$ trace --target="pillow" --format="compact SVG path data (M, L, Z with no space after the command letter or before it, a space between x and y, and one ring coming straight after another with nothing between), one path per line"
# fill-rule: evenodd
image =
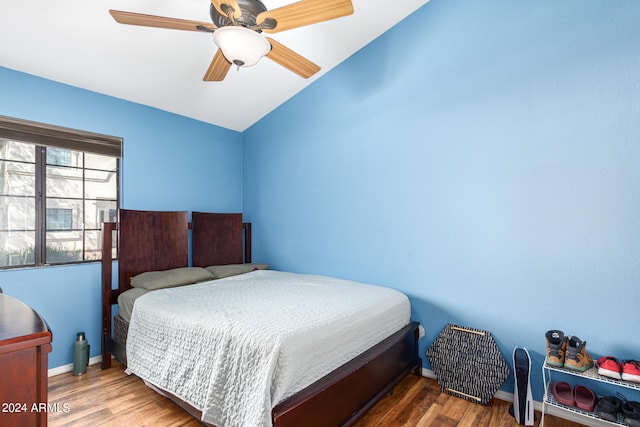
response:
M211 273L218 279L231 276L236 275L247 273L255 270L262 269L268 269L268 264L246 263L244 264L239 264L217 265L206 267L206 269Z
M143 288L149 290L153 290L181 286L214 279L214 275L202 267L182 267L173 269L161 271L144 272L131 278L131 286L137 288Z

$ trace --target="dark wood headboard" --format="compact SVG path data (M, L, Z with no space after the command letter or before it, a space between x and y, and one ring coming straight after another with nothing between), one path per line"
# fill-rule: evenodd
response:
M242 213L212 213L192 212L192 248L193 266L204 267L214 265L237 264L245 262L251 262L251 224L242 222Z
M192 265L200 267L251 262L251 224L242 222L242 214L238 213L228 214L192 212L192 223L188 223L188 211L146 211L120 209L119 214L120 223L108 222L103 224L102 267L102 287L103 341L110 339L112 330L112 306L116 304L119 294L131 288L130 281L133 276L148 271L158 271L189 266L189 232L191 228L192 254ZM117 233L116 240L118 248L118 278L114 289L112 269L114 233Z
M147 271L158 271L181 267L187 267L189 262L188 212L139 211L120 209L120 215L118 249L118 281L121 292L131 287L130 278Z

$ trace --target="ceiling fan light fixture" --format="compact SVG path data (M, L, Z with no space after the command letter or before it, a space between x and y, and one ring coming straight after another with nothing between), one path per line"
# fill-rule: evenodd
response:
M228 61L238 66L248 67L254 65L265 55L270 51L271 47L270 43L259 33L250 29L240 26L226 26L217 29L213 34L214 43L220 48L223 54Z

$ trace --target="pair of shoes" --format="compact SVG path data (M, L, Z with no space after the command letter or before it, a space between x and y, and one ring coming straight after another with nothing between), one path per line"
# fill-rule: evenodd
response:
M583 372L594 366L593 358L586 352L586 341L582 341L578 337L574 336L568 339L561 330L550 330L545 333L547 346L546 350L547 356L547 363L552 366L561 367L581 372Z
M615 379L636 382L640 383L640 362L633 360L627 360L620 362L614 356L603 356L597 360L598 372L599 375L610 377Z
M595 408L595 415L605 420L613 422L617 422L619 413L623 418L623 424L632 427L640 427L640 402L627 401L625 397L622 394L618 393L618 397L610 396L600 397Z
M552 394L558 403L566 406L577 407L584 410L592 412L593 411L598 400L594 392L584 385L578 385L573 388L566 382L555 382L550 385Z

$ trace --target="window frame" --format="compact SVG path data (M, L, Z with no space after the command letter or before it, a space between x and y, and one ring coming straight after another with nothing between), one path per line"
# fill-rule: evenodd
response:
M35 163L35 201L37 206L34 224L35 228L35 258L33 264L27 264L0 266L0 270L4 270L20 268L33 268L57 265L79 264L102 261L101 259L81 260L64 262L46 263L46 216L47 212L46 203L47 199L45 191L46 185L47 152L46 148L63 149L111 157L116 159L116 213L119 209L121 200L121 166L123 139L118 137L13 118L0 115L0 138L34 145L36 158ZM86 166L83 162L83 187L85 178ZM84 231L85 217L82 221Z

